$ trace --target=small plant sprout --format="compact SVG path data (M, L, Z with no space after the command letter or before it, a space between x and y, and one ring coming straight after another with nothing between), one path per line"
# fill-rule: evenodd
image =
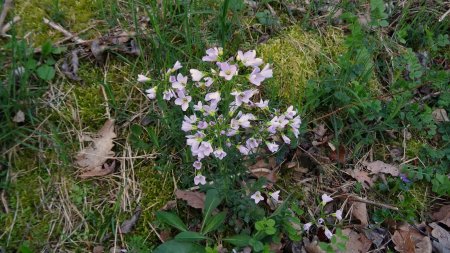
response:
M264 200L264 197L262 196L260 191L256 191L251 197L253 200L254 198L255 204L258 204L259 202Z

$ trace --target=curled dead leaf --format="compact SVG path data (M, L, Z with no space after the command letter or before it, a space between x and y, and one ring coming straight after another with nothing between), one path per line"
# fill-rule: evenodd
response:
M130 219L124 221L120 227L120 233L125 234L130 232L137 222L141 214L142 210L140 207L137 207L133 215Z
M13 122L17 123L21 123L25 121L25 115L23 111L19 110L20 111L17 111L15 115L12 120L13 120Z
M374 183L371 177L369 177L369 173L368 172L356 169L347 169L346 172L352 177L360 183L361 183L363 187L367 189L368 188L372 187L374 184Z
M346 253L355 253L368 252L372 244L372 241L368 239L365 235L357 232L349 228L347 228L342 231L344 235L346 235L349 239L346 244Z
M269 181L273 182L273 183L277 181L276 168L276 161L274 157L269 157L267 161L264 159L258 159L256 163L248 167L248 168L253 175L258 178L263 177L267 178Z
M432 217L434 221L441 221L447 218L450 218L450 205L445 205L440 208L439 211L436 212L432 214Z
M367 207L366 203L358 202L354 202L352 206L353 206L352 215L353 217L361 222L361 225L366 226L368 225L368 218Z
M408 224L406 224L398 227L391 239L395 245L396 250L401 253L413 253L417 252L424 253L432 253L432 247L431 243L430 238L421 234L413 227Z
M437 241L433 241L433 245L437 252L443 253L446 252L450 252L450 233L446 229L439 225L439 223L435 222L428 225L433 229L431 233L432 236L437 239Z
M114 171L115 165L114 161L111 165L104 165L107 160L114 156L115 153L111 150L114 146L113 139L117 136L114 132L114 120L109 119L105 123L102 128L98 131L97 136L89 138L91 144L87 147L83 149L77 154L75 164L81 168L83 172L81 177L103 176L108 174Z
M203 209L205 200L205 194L200 192L184 191L180 190L176 190L175 194L177 199L181 199L186 201L188 205L194 208L201 209Z
M399 176L400 172L398 168L395 166L385 163L381 161L375 161L370 163L364 162L364 165L368 167L366 168L371 171L371 174L380 174L378 173L390 174L393 176Z

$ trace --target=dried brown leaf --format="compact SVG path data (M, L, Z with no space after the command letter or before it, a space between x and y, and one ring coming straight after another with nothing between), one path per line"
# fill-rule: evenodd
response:
M176 200L171 200L167 202L160 210L168 210L172 209L176 207Z
M133 215L130 219L124 221L121 226L120 228L120 232L123 234L125 234L131 232L132 228L134 227L140 216L142 211L140 207L137 207Z
M265 159L258 159L256 163L250 166L248 166L248 168L253 175L258 178L263 177L267 178L268 180L272 182L276 182L277 181L277 177L275 169L276 169L276 161L274 157L270 157L267 162Z
M399 176L400 171L399 170L397 167L383 162L381 161L376 161L369 163L365 162L364 165L368 167L366 168L371 171L371 174L380 174L378 173L390 174L393 176Z
M304 238L303 240L304 244L304 247L307 253L326 253L319 247L317 237L315 237L311 242L308 238Z
M104 251L104 247L102 246L95 246L93 249L93 253L103 253Z
M430 238L422 235L413 227L407 224L405 225L401 225L394 233L391 239L395 245L396 250L401 253L432 253L432 247L431 243Z
M447 112L445 109L437 109L432 112L432 114L433 118L436 123L447 122L449 122L449 120Z
M439 221L443 220L447 218L450 218L450 205L445 205L447 206L442 206L438 211L432 214L432 217L434 221Z
M205 200L205 194L200 192L184 191L180 190L176 190L175 194L177 199L181 199L186 201L188 205L194 208L201 209L203 209Z
M354 202L353 205L353 209L352 213L353 217L361 222L361 225L366 226L368 225L368 218L367 207L366 203L358 202Z
M91 143L92 144L82 150L77 154L75 164L84 170L83 177L98 176L103 176L107 172L111 173L114 169L115 163L110 166L108 165L104 166L104 170L102 167L108 159L115 155L111 149L114 147L113 140L116 136L114 132L114 120L109 119L105 123L103 127L99 130L96 137L90 138ZM91 171L93 173L88 173Z
M346 150L344 146L342 145L340 145L338 149L334 148L334 150L332 150L329 156L329 158L333 161L343 164L345 164L346 160Z
M428 225L433 228L431 235L434 237L438 240L437 242L433 242L433 245L437 248L439 252L450 252L450 233L445 229L438 224L439 223L434 222Z
M371 177L369 177L369 173L368 172L356 169L347 169L346 172L352 177L360 183L361 183L363 187L367 189L368 188L372 187L374 184L374 183Z
M79 175L79 177L84 179L87 178L94 177L105 176L110 174L114 172L116 165L116 161L113 161L110 166L107 163L103 164L103 166L88 170Z
M368 252L372 244L371 240L370 240L363 234L357 232L349 228L347 228L342 231L344 235L348 236L349 240L347 241L346 248L346 253L357 253Z
M17 111L15 115L12 120L13 120L13 122L17 123L21 123L25 121L25 115L23 111L19 110L20 111Z

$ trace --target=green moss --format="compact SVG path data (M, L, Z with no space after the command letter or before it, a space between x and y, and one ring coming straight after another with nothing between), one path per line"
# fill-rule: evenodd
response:
M86 0L15 0L15 14L21 17L20 23L17 27L19 36L23 36L26 34L30 33L31 39L36 45L40 45L49 40L54 41L63 37L61 33L51 28L42 22L44 17L53 20L64 27L68 30L74 33L78 32L90 25L89 22L95 15L96 9L96 1Z
M149 222L153 222L155 218L155 211L159 210L163 206L170 200L173 199L173 181L171 175L157 171L153 166L144 166L137 169L136 173L142 193L140 203L143 210L142 216L136 229L139 234L146 235L154 234L150 227L148 225Z
M0 219L2 224L10 236L2 237L3 243L0 244L6 245L7 238L9 237L8 245L12 249L18 246L25 241L30 241L30 248L36 251L41 250L48 240L52 216L48 213L43 211L44 208L41 199L45 182L48 178L43 178L37 166L34 158L38 154L31 153L29 154L20 154L20 159L16 160L12 163L12 174L10 186L7 190L9 198L8 197L9 206L13 209L7 214L1 214Z
M307 81L318 77L318 70L320 65L327 62L333 61L344 51L343 40L343 34L340 30L334 29L330 29L325 33L321 34L312 32L306 32L297 27L296 26L278 38L270 40L268 43L264 44L258 48L259 53L261 54L265 61L272 62L274 66L274 78L269 82L276 94L275 95L287 100L287 102L297 101L303 97Z
M304 99L306 85L309 80L315 80L319 79L319 69L325 65L337 62L339 56L345 52L346 48L343 42L345 37L343 32L336 28L329 28L322 33L302 30L298 27L295 27L275 39L269 40L269 42L260 46L258 50L265 60L273 63L274 69L274 78L268 82L268 92L272 100L279 100L279 98L288 103L293 104L297 104ZM376 94L378 94L380 85L373 74L368 83L369 88ZM366 66L369 70L373 64L367 64ZM364 57L369 55L362 55L359 57Z

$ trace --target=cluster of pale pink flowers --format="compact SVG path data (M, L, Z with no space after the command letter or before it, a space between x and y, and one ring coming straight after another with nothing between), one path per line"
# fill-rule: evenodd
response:
M290 144L292 138L298 138L301 121L300 117L291 105L285 111L269 108L269 100L262 99L259 88L265 80L272 77L273 73L270 64L264 64L262 59L256 57L256 51L252 50L245 52L239 51L235 57L225 59L222 48L212 48L207 50L202 60L211 64L209 70L190 69L188 74L182 71L184 67L177 61L173 67L166 71L164 80L157 85L146 90L146 94L149 99L160 98L180 107L185 114L182 123L181 129L186 135L186 143L196 161L192 164L196 175L194 179L195 185L206 184L206 179L202 172L203 162L207 159L225 159L230 152L237 152L244 156L262 154L267 151L274 153L278 151L282 145ZM138 81L146 83L151 79L147 77L139 74Z

